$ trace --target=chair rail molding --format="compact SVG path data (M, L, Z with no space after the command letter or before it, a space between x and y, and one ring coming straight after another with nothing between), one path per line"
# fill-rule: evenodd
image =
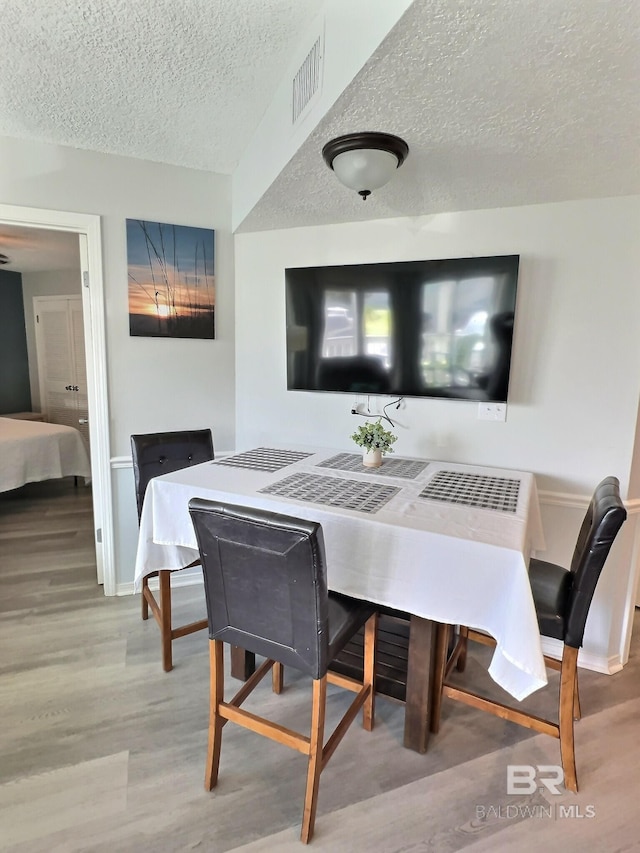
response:
M540 503L549 506L560 506L568 508L585 509L588 505L591 499L591 495L579 495L572 493L557 492L546 490L539 490L539 497ZM640 499L633 499L623 501L629 515L637 514L640 510Z
M123 469L133 469L133 461L131 455L125 455L123 456L115 456L110 458L110 466L112 470ZM224 458L229 456L236 452L235 450L223 451L215 451L215 458L218 459Z

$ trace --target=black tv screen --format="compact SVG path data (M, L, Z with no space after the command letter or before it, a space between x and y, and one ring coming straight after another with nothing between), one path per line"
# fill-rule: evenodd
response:
M286 268L287 389L444 398L496 402L507 402L516 301L519 255L295 268Z

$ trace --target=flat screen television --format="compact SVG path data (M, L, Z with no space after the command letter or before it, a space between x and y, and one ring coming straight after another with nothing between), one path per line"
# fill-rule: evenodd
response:
M289 390L321 391L455 399L476 401L507 402L519 263L519 255L501 256L291 268L285 269L286 313L287 384Z

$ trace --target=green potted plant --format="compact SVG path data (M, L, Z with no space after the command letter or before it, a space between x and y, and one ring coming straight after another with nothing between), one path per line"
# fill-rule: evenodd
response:
M363 465L367 467L379 467L382 463L383 454L393 452L392 444L397 440L397 436L385 428L382 423L382 418L374 422L369 422L364 425L359 426L351 436L352 440L359 446L363 448Z

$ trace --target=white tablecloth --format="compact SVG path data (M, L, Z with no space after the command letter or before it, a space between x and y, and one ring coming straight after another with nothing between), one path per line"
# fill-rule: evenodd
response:
M328 449L274 472L238 469L218 460L152 479L147 490L141 521L135 576L136 589L144 575L160 568L179 568L193 561L197 545L187 505L192 497L221 500L281 512L319 521L323 528L327 559L328 584L332 590L444 623L465 625L488 632L498 643L489 670L494 680L519 700L546 684L547 679L527 568L531 551L545 548L535 479L531 473L432 461L415 480L386 476L384 466L375 473L329 470L316 464L336 454ZM401 490L376 513L366 513L262 493L258 491L297 472L393 485ZM439 471L452 471L519 480L520 486L515 512L489 510L421 498L419 494Z

